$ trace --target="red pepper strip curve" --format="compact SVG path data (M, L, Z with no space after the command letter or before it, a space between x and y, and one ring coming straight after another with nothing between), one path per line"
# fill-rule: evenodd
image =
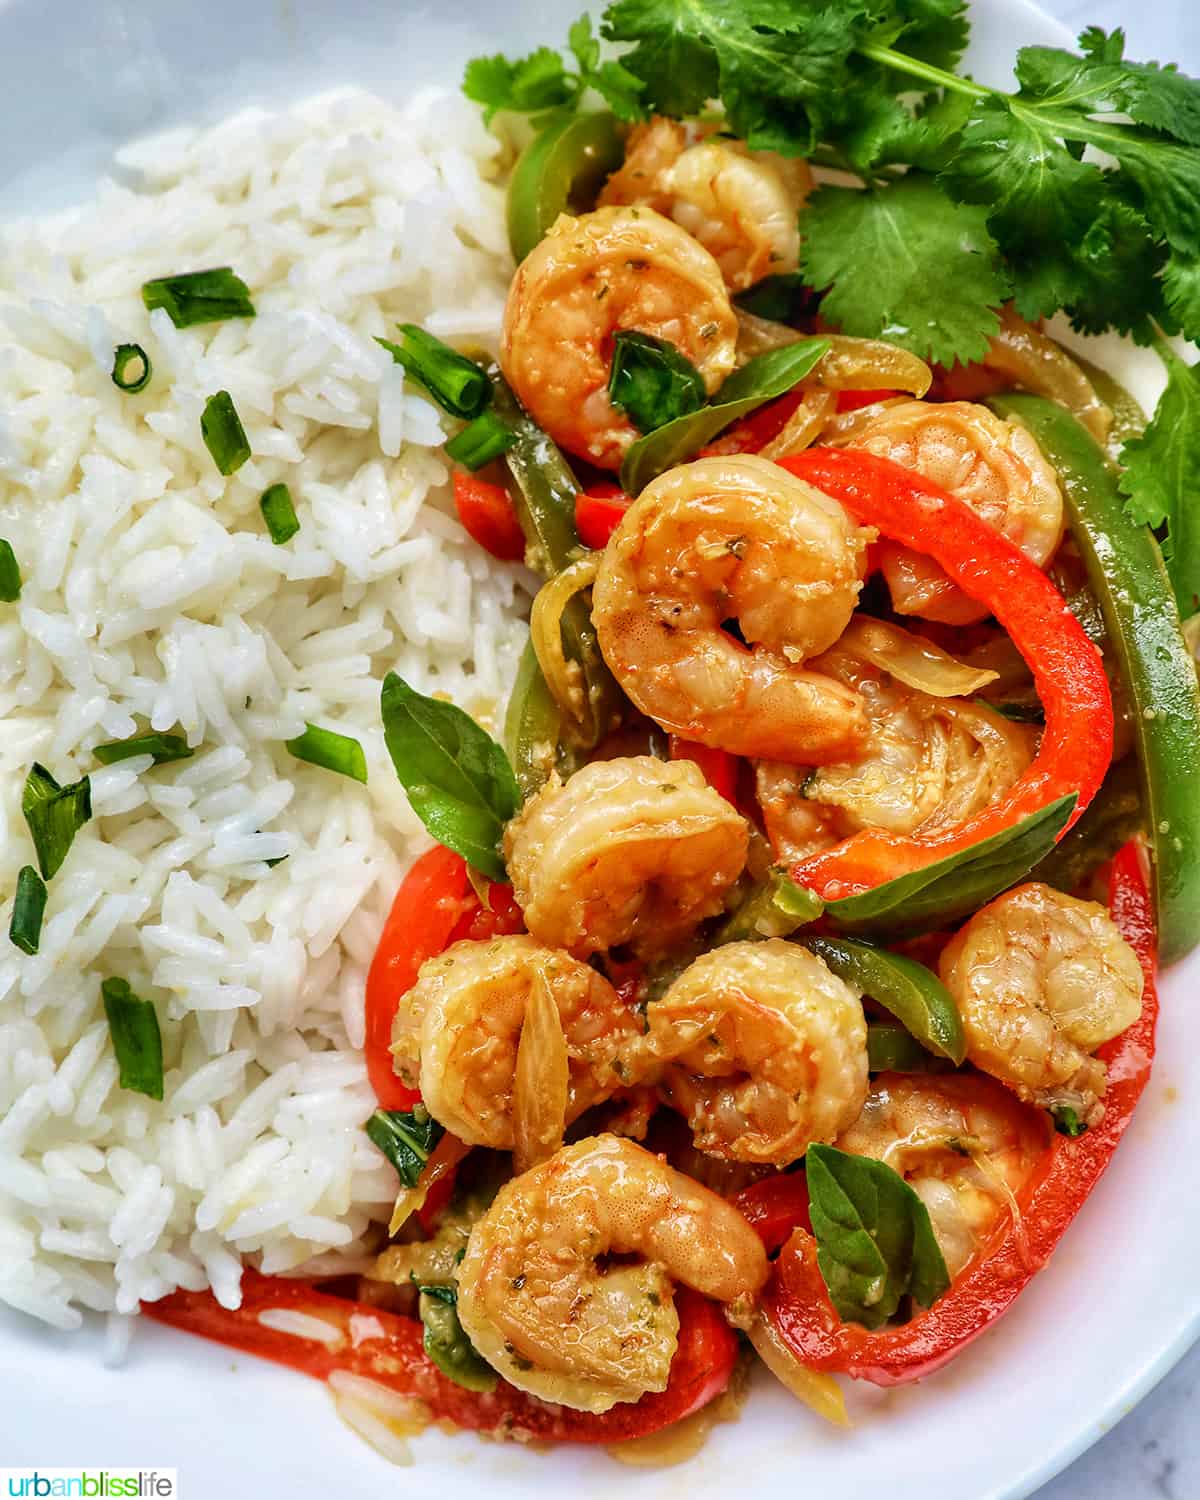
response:
M453 477L455 504L461 523L472 539L497 559L504 561L520 561L524 556L526 543L511 499L505 487L457 470Z
M728 752L670 735L669 740L670 760L690 760L698 766L709 785L728 801L736 806L739 758Z
M766 1178L742 1190L733 1197L732 1201L761 1239L769 1255L779 1250L797 1227L811 1232L807 1184L803 1170Z
M677 1290L680 1331L666 1389L598 1415L545 1403L500 1381L493 1393L470 1392L446 1378L423 1351L423 1326L416 1320L315 1290L308 1282L268 1277L247 1268L243 1273L241 1307L232 1311L221 1306L211 1292L178 1291L155 1303L142 1304L143 1313L154 1320L289 1366L324 1381L337 1370L365 1377L427 1404L432 1418L496 1436L547 1441L609 1444L653 1433L697 1411L726 1388L737 1359L737 1341L718 1307L685 1287ZM271 1328L258 1321L260 1312L288 1308L320 1319L342 1335L340 1342L328 1344Z
M888 1386L922 1378L944 1365L1003 1314L1046 1261L1107 1166L1150 1075L1157 1015L1155 930L1151 904L1137 846L1131 842L1120 851L1113 862L1110 890L1111 915L1142 963L1145 980L1142 1015L1129 1029L1097 1051L1109 1070L1104 1119L1077 1139L1056 1134L1041 1164L1018 1194L1020 1224L1009 1221L999 1238L972 1260L939 1301L906 1324L872 1331L838 1320L817 1265L815 1240L798 1229L783 1248L762 1303L783 1341L803 1365Z
M577 495L575 505L576 530L583 545L594 550L603 550L632 502L630 497L616 483L598 482L588 491Z
M1067 793L1079 794L1071 822L1079 817L1097 792L1111 761L1113 728L1111 696L1101 657L1050 580L1022 552L961 501L923 477L875 455L819 447L779 461L781 466L842 503L857 521L932 557L965 593L986 604L1009 635L1031 669L1045 715L1045 729L1037 757L1005 795L965 823L922 839L866 830L794 866L792 877L828 900L852 895L926 866L1001 831Z
M493 883L489 887L490 909L483 907L469 884L466 864L459 855L438 844L414 863L396 895L368 974L365 1001L365 1054L369 1078L381 1107L388 1110L409 1110L420 1098L418 1093L402 1084L394 1073L390 1050L394 1017L401 997L412 987L421 964L461 938L483 939L523 930L523 920L509 887Z

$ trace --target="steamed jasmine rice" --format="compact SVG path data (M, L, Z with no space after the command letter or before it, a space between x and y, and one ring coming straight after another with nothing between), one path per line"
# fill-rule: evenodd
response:
M84 1307L125 1315L174 1288L211 1286L225 1306L237 1305L241 1258L252 1254L265 1271L360 1263L374 1224L389 1217L396 1175L360 1128L375 1106L362 1060L364 975L404 866L428 841L390 767L379 720L379 682L389 669L495 725L526 630L528 581L469 542L453 514L441 416L374 340L410 320L445 338L494 347L510 273L495 141L465 99L427 93L399 110L360 93L318 99L284 114L244 113L207 132L181 132L128 149L93 203L58 219L7 226L0 241L0 526L22 569L20 602L0 606L0 889L6 926L19 869L33 860L19 801L28 767L39 760L64 784L90 773L94 811L51 885L39 953L0 952L0 1299L63 1329L79 1325ZM114 975L155 999L164 1036L165 1096L161 1103L121 1089L99 988ZM258 316L182 330L141 302L144 281L224 264L248 283ZM309 722L356 738L366 751L368 786L297 761L284 746ZM199 420L208 396L231 393L253 457L225 480L204 447ZM151 728L185 735L194 757L158 767L146 756L101 767L92 748ZM142 344L155 372L142 394L123 394L110 379L115 346ZM301 531L274 546L258 509L263 491L287 483ZM128 1329L120 1315L109 1330L116 1356Z

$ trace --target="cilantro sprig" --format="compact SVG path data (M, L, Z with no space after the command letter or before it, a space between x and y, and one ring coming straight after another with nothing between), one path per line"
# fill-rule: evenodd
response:
M1200 609L1200 529L1191 500L1200 481L1200 366L1188 368L1163 336L1200 337L1200 82L1169 65L1126 59L1124 32L1089 27L1078 38L1078 51L1033 45L1017 52L1014 92L990 88L956 72L968 35L966 0L613 0L603 12L599 35L622 50L607 61L587 16L570 28L573 68L546 46L519 60L480 58L468 65L464 88L492 116L502 109L544 114L575 109L591 89L622 119L707 116L718 99L729 131L756 149L773 150L847 173L854 185L822 186L804 205L801 274L830 320L850 334L884 337L944 366L981 358L1007 300L1028 320L1063 312L1081 333L1120 332L1155 347L1167 367L1168 385L1152 423L1122 451L1130 514L1160 530L1172 583L1184 614Z

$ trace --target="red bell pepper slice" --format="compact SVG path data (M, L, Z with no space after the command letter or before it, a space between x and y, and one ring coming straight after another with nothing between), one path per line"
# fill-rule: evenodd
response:
M807 1183L803 1170L765 1178L736 1193L732 1201L761 1239L769 1255L781 1249L797 1227L811 1232Z
M797 387L735 423L700 452L699 457L705 457L758 452L780 434L805 397L805 388Z
M489 909L484 907L470 886L466 865L462 857L439 845L416 860L398 891L368 973L365 1002L366 1015L365 1054L369 1078L381 1107L387 1110L409 1110L421 1098L417 1092L404 1086L394 1072L390 1050L393 1022L400 999L414 983L421 964L463 937L479 940L523 930L523 920L509 887L493 883L489 887Z
M497 559L504 561L520 561L524 556L526 543L511 498L503 486L480 479L469 473L456 471L453 478L455 504L462 526L475 541Z
M575 504L576 531L583 545L594 550L603 550L632 502L631 498L615 483L599 482L588 491L578 495Z
M1078 794L1071 822L1080 816L1099 788L1112 758L1113 707L1100 653L1080 627L1053 583L1017 548L965 504L925 478L886 459L857 451L817 448L780 460L781 466L842 503L859 522L932 557L964 592L985 604L1006 630L1030 667L1045 714L1045 729L1036 759L1003 797L960 825L927 837L901 837L867 829L793 867L793 878L830 900L855 894L924 867L1006 829L1067 793Z
M671 761L689 760L698 765L709 785L733 805L737 804L739 758L725 751L686 740L672 734L669 738L669 752Z
M1157 1015L1155 925L1138 846L1128 843L1113 860L1109 902L1114 920L1142 963L1145 979L1142 1015L1130 1028L1098 1050L1109 1071L1103 1120L1076 1139L1056 1134L1042 1161L1016 1196L1020 1213L967 1266L938 1301L906 1324L873 1331L838 1320L817 1265L815 1239L799 1228L782 1249L763 1304L785 1344L805 1366L888 1386L921 1378L943 1366L1002 1315L1048 1258L1107 1166L1150 1075Z
M424 1353L422 1325L416 1320L322 1292L304 1281L269 1277L247 1268L243 1273L241 1307L232 1311L221 1306L211 1292L178 1291L141 1309L151 1319L285 1365L324 1381L337 1370L364 1377L427 1404L434 1421L443 1420L497 1437L559 1442L611 1444L655 1432L697 1411L726 1388L737 1360L737 1340L718 1307L686 1288L678 1289L679 1338L666 1389L598 1415L545 1403L501 1381L492 1393L471 1392L450 1381ZM260 1323L259 1313L277 1309L296 1311L318 1318L342 1336L337 1343L305 1338Z

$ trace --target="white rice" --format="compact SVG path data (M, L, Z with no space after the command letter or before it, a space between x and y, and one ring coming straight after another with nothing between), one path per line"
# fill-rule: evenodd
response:
M273 1272L357 1263L395 1196L395 1174L360 1129L374 1105L362 1060L364 977L383 918L406 865L426 842L385 754L378 710L380 679L395 668L425 692L442 691L494 728L523 638L529 580L494 562L464 536L449 502L441 416L373 340L404 321L494 347L509 271L495 143L460 96L426 93L399 109L357 92L316 99L282 115L247 112L203 133L181 132L127 150L94 202L69 215L0 229L0 534L13 544L25 583L19 605L0 605L0 919L6 932L18 870L33 858L19 803L30 762L40 759L63 783L90 772L95 813L51 885L40 954L27 958L0 936L0 1299L66 1330L89 1308L108 1313L107 1357L120 1358L139 1301L210 1284L224 1305L237 1305L242 1256ZM167 1065L163 1103L121 1089L99 996L110 975L157 1001ZM181 331L139 299L148 278L228 264L250 285L259 316ZM308 720L358 738L367 753L369 788L293 760L283 746ZM201 407L220 388L233 394L253 456L230 480L220 477L200 438ZM101 768L90 753L97 742L130 736L145 725L186 734L195 758L155 769L146 758ZM263 489L286 480L303 529L284 547L271 544L257 507ZM110 381L114 345L135 340L150 352L155 374L144 394L124 395Z

